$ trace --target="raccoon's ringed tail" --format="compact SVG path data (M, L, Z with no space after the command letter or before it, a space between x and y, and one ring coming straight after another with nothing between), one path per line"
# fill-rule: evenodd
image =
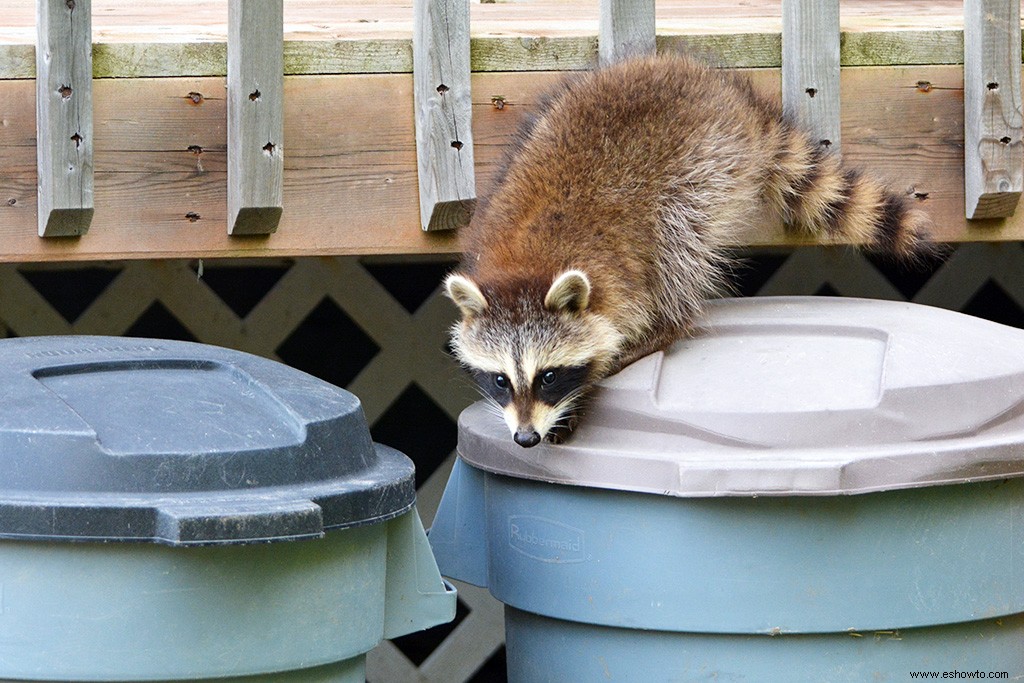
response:
M911 259L928 250L930 222L925 214L911 208L906 196L892 191L879 182L855 169L845 168L835 156L815 149L802 133L793 131L783 157L782 171L768 182L781 182L781 187L770 188L769 192L782 197L786 215L792 226L828 243L851 242L875 251L890 253L898 257Z

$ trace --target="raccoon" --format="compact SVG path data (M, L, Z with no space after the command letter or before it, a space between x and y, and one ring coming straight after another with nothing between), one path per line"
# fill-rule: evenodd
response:
M929 250L928 217L908 205L910 200L842 163L784 117L780 103L755 91L747 79L683 55L632 59L571 78L549 94L534 117L518 132L502 171L461 236L464 259L444 284L462 316L451 332L455 354L505 420L516 443L529 448L545 440L559 442L575 427L582 402L598 380L692 332L705 301L722 291L730 271L730 248L749 230L783 221L789 229L823 242L851 242L910 261Z

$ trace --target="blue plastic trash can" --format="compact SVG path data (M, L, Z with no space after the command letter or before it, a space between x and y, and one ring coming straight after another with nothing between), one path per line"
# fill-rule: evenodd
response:
M485 587L504 604L509 678L512 683L602 681L907 681L915 671L1024 674L1024 331L937 309L901 303L815 298L726 300L713 305L699 334L632 365L604 382L572 440L525 450L513 443L504 424L478 403L459 419L459 455L429 537L443 575Z
M449 621L454 617L455 591L442 582L416 511L412 462L396 451L372 443L358 400L347 392L275 362L220 348L168 341L91 337L9 339L0 346L0 679L46 681L117 681L221 679L239 682L364 682L365 654L382 640Z

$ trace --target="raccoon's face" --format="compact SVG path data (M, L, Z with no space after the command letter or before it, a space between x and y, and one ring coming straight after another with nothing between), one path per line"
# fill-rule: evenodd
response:
M588 277L577 269L562 273L549 283L522 278L518 280L479 286L467 277L455 273L446 280L447 293L460 308L463 318L453 329L454 348L459 359L470 371L484 396L501 413L517 444L530 448L552 434L552 430L573 418L573 411L593 384L607 374L621 343L621 336L605 317L589 310L591 287Z

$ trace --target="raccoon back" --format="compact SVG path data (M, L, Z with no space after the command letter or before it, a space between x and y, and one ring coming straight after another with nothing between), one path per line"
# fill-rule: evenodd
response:
M595 282L595 307L676 305L669 318L683 319L720 285L724 252L742 233L780 219L792 230L805 232L824 242L853 242L902 257L912 257L924 244L928 219L909 207L907 199L857 171L847 169L783 116L780 103L755 91L745 78L682 56L662 56L627 61L570 78L550 94L518 134L489 197L484 199L463 235L464 268L483 279L513 272L542 280L573 266L585 269Z

